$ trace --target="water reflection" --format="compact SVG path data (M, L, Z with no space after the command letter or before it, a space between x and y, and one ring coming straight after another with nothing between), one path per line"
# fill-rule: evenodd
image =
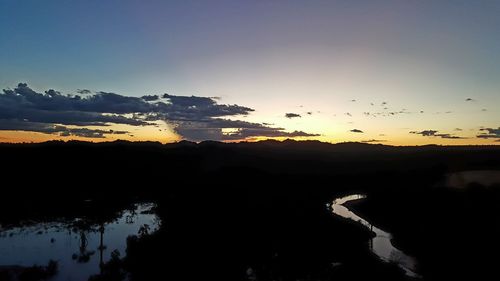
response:
M450 187L461 188L465 188L471 184L479 184L487 187L500 184L500 170L472 170L468 171L462 171L458 172L450 173L445 176L444 186Z
M82 219L75 219L69 222L38 223L27 226L4 230L0 230L0 267L12 266L14 268L21 266L27 267L35 265L47 265L50 260L58 261L58 273L51 280L87 280L89 276L99 273L101 265L109 260L112 252L117 251L124 255L126 248L126 238L131 235L144 235L159 229L159 218L150 211L154 206L150 204L137 204L132 209L123 211L121 215L113 221L102 223L96 225Z
M342 217L353 220L367 227L377 235L370 240L370 250L383 260L387 262L393 262L397 264L405 271L408 276L415 277L419 277L416 273L416 261L414 258L407 255L393 246L391 241L392 235L374 226L370 223L357 215L344 206L345 203L351 201L365 198L365 195L356 194L339 198L333 201L331 206L330 206L333 213Z

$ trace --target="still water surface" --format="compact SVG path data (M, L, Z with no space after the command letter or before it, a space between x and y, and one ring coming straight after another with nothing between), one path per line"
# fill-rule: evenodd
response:
M346 202L363 199L366 196L358 194L336 198L331 205L332 212L339 216L353 220L369 228L376 236L370 240L370 247L371 251L384 261L396 263L399 267L403 269L408 276L415 277L419 277L416 271L416 260L412 257L407 255L400 250L393 246L391 240L393 235L376 227L350 210L344 205Z
M127 236L150 233L158 229L159 225L159 218L152 212L153 204L137 204L132 208L124 211L114 220L98 225L86 224L83 219L76 218L69 222L59 222L37 223L26 226L7 229L0 228L0 267L19 266L47 265L50 260L58 261L58 273L49 280L55 281L79 281L86 280L92 275L99 273L101 262L107 262L110 258L113 251L117 250L123 258L125 254Z

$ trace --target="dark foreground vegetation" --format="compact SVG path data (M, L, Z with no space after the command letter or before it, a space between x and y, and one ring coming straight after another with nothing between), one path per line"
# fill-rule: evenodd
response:
M442 280L448 277L494 277L499 251L499 188L477 186L462 190L438 187L444 174L455 171L485 169L500 170L500 150L499 146L455 147L428 146L418 147L397 147L351 143L333 145L319 142L266 141L258 143L225 144L213 142L168 144L119 142L95 144L78 142L51 142L39 144L0 144L2 187L0 199L0 224L14 225L28 219L41 220L84 213L88 215L105 216L132 202L145 200L157 203L157 211L163 222L160 230L150 235L129 237L126 255L113 258L93 280L121 280L127 273L134 280L313 280L409 280L396 265L384 263L370 252L367 245L372 233L356 223L332 215L325 205L337 196L353 193L369 194L366 200L352 203L352 207L366 218L395 234L395 245L418 258L424 280ZM92 209L81 203L90 199L95 202Z

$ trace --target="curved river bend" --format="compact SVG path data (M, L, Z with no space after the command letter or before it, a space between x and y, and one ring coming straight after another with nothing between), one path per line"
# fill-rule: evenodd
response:
M364 219L354 213L344 206L346 202L363 199L367 196L357 194L341 197L334 200L330 206L333 213L336 215L353 220L367 227L377 235L370 240L370 250L385 262L391 262L397 264L400 268L404 270L407 275L411 277L420 277L416 272L416 267L417 263L415 259L393 246L391 240L393 235L376 227Z

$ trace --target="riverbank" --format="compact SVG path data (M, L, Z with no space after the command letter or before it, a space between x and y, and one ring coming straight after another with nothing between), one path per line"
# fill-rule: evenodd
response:
M154 235L128 239L126 252L102 270L121 273L96 276L94 280L113 280L129 272L132 280L156 280L159 276L179 280L198 280L203 279L268 281L273 280L365 280L377 278L384 280L406 280L406 276L396 265L383 262L369 251L368 244L372 236L369 230L349 220L334 217L325 205L341 194L362 193L370 197L361 213L369 221L394 234L397 247L423 260L422 274L437 272L441 258L451 256L450 262L443 267L442 275L428 275L443 277L454 276L453 267L488 265L486 258L466 262L463 255L454 255L461 242L467 242L461 249L473 249L477 244L474 239L459 240L449 236L455 232L486 236L479 244L486 248L498 232L489 226L495 218L491 215L477 219L467 217L470 229L450 228L462 222L458 219L442 224L467 199L480 208L494 205L496 197L470 193L465 198L445 192L434 194L430 187L445 174L462 167L488 169L500 168L500 149L493 147L421 147L405 148L359 144L334 145L315 142L276 142L225 144L211 142L162 145L155 143L53 143L25 145L0 145L0 169L7 184L0 197L0 223L73 216L94 218L101 221L128 204L147 199L158 206L157 213L163 224ZM421 235L436 232L431 241L423 240ZM432 204L426 202L426 196L432 196ZM454 256L464 259L454 264ZM464 208L459 215L469 216ZM469 213L478 216L483 212L475 211ZM483 210L490 214L498 210Z
M395 246L415 256L419 260L421 273L429 280L438 280L444 278L485 278L497 274L494 259L490 259L500 251L500 245L498 238L500 231L500 220L497 215L500 211L498 203L500 199L500 189L477 186L471 186L465 189L433 187L424 187L402 191L393 190L385 192L370 194L366 200L350 202L348 206L363 217L393 233L393 242Z
M385 231L379 228L372 223L361 217L348 208L347 204L353 202L365 200L367 196L356 194L336 198L332 203L331 208L332 212L334 215L349 219L369 229L374 235L371 239L369 245L370 250L384 262L396 264L402 269L403 269L406 275L413 278L422 278L417 272L417 262L415 258L408 255L393 245L392 238L392 234Z

